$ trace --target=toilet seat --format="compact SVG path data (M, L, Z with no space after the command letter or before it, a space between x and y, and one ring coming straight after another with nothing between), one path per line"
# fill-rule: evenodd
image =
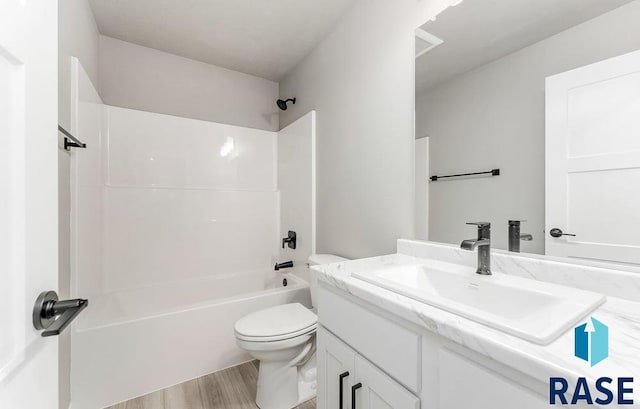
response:
M276 352L300 346L310 341L315 334L315 330L311 332L291 338L275 341L247 341L237 338L236 342L239 347L247 351L254 352L267 352L271 351Z
M235 326L235 331L236 337L240 340L248 342L272 342L285 340L301 336L315 332L317 325L317 316L307 308L298 303L291 303L277 306L258 311L248 315L237 322Z
M294 338L316 332L317 324L314 324L306 328L287 334L283 334L271 336L264 336L260 337L256 336L249 336L241 334L236 331L236 338L243 341L250 342L272 342L281 341L289 339Z

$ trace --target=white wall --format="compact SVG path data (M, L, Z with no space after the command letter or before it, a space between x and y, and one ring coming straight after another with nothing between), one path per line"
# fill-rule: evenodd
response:
M428 226L429 220L428 216L429 208L429 184L428 180L429 174L429 137L423 137L415 140L415 196L415 238L419 240L426 240L429 238L428 233Z
M71 100L70 68L72 55L78 57L84 65L93 84L98 85L98 30L90 7L87 0L58 0L58 7L58 111L58 122L68 130L70 126ZM69 297L71 284L70 279L70 165L69 154L60 147L58 156L59 170L59 294L63 299ZM59 350L59 408L66 409L70 404L70 331L65 331L60 335Z
M640 48L640 0L634 2L467 73L418 96L416 102L416 134L430 136L431 152L430 170L432 175L501 168L501 176L489 178L430 183L430 240L457 243L466 238L474 237L475 229L464 224L468 221L489 221L493 223L492 240L497 248L508 248L508 219L526 219L521 231L534 234L534 241L521 243L522 252L544 253L544 127L545 123L544 102L545 77Z
M278 110L275 103L278 97L278 83L204 63L104 36L100 36L100 92L106 104L140 110L167 114L253 128L278 131L279 126Z
M316 170L315 165L315 112L312 111L285 128L278 133L278 184L280 208L280 238L286 237L289 230L295 231L297 235L297 249L291 249L287 246L280 250L280 262L294 260L294 271L308 281L306 263L310 255L315 253L315 236L316 232L315 205L316 194L315 177Z
M317 226L317 250L354 258L394 252L397 237L413 237L414 195L413 158L415 81L414 74L414 30L449 4L450 0L358 0L320 44L280 83L280 97L298 97L298 102L279 117L283 127L313 109L317 111Z

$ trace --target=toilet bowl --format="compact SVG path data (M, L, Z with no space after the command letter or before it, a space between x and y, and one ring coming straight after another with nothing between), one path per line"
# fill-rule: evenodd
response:
M260 409L290 409L316 396L316 384L315 336L317 325L317 315L300 303L291 303L277 306L257 311L246 316L236 322L235 335L238 346L260 361L256 399L256 403ZM341 257L330 255L314 255L309 258L309 265L327 264L347 260ZM310 285L312 305L315 306L315 299L317 280L314 273L311 269L310 274Z

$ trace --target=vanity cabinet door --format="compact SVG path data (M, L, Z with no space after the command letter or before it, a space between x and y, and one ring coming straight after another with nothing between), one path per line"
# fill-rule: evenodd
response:
M351 409L417 409L421 406L419 399L379 369L358 354L355 358L355 383L351 392L351 399L355 400L355 406Z
M320 326L317 333L318 386L317 405L317 409L351 409L351 388L354 383L355 373L354 367L356 353L350 348L327 330L324 327ZM342 402L340 398L342 394Z
M537 409L550 408L546 399L523 386L492 370L447 350L442 350L440 354L439 376L440 380L440 409L459 408L493 409L498 408Z

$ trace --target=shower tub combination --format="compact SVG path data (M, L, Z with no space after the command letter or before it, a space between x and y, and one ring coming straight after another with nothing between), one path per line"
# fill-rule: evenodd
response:
M72 155L71 242L71 264L72 296L89 299L89 306L71 327L71 400L73 409L98 409L247 361L251 358L235 345L234 322L253 311L295 301L310 307L309 284L295 277L271 270L276 261L294 260L303 273L305 261L313 251L312 194L314 177L308 163L313 163L312 137L315 115L311 113L278 133L104 105L78 61L72 60L74 106L70 131L81 136L88 147ZM281 231L296 229L300 239L296 250L280 249Z
M74 381L72 409L100 408L247 361L250 357L236 346L233 328L236 321L247 314L267 307L294 302L310 305L308 284L291 274L267 272L263 274L235 274L224 277L196 279L157 285L135 290L121 291L103 295L93 300L77 322L73 338L73 373ZM287 286L282 285L286 277Z

